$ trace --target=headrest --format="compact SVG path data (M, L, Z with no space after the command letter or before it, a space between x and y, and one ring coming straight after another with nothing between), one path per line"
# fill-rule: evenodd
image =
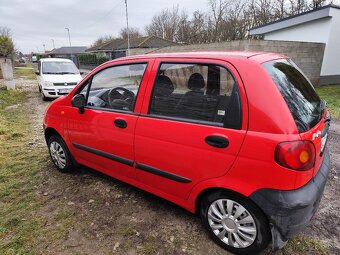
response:
M158 76L155 87L155 92L154 90L155 96L167 96L171 95L175 88L170 78L164 75L159 75L161 76Z
M195 91L200 90L205 87L205 82L203 76L199 73L193 73L190 77L188 81L188 88Z

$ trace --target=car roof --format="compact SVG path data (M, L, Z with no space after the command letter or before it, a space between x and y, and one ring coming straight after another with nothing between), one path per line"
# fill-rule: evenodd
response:
M43 58L39 60L42 62L72 62L72 60L63 58Z
M131 59L154 58L165 58L169 57L174 58L184 58L182 57L189 58L211 58L224 60L227 58L249 59L253 59L253 60L260 63L268 61L272 59L286 58L287 57L279 54L266 52L246 51L200 51L196 52L182 52L160 53L154 53L142 55L136 55L125 57L119 59L124 59L128 60Z

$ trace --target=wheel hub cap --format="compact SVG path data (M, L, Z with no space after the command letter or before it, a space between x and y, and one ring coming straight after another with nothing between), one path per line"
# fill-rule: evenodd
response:
M245 248L250 246L255 241L257 233L257 229L255 221L251 214L240 204L232 200L228 199L220 199L213 202L210 206L208 210L208 222L211 229L216 236L222 241L228 245L237 248Z
M237 231L237 226L234 220L229 218L223 218L221 224L222 222L223 227L229 231L233 232Z
M63 149L59 143L55 141L53 141L50 145L49 149L50 151L51 157L53 161L56 166L62 169L65 168L66 164L66 155Z

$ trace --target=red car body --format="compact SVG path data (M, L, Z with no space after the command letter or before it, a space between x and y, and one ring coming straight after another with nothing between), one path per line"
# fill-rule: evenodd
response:
M304 220L294 209L301 199L299 194L296 201L289 201L285 209L293 211L286 216L292 222L283 227L278 223L278 215L275 208L269 208L271 199L275 199L276 208L282 210L284 201L276 201L278 197L262 195L261 191L274 190L281 194L302 189L318 175L319 169L323 167L327 178L329 160L327 149L321 154L321 132L327 128L328 111L324 108L321 120L308 130L304 132L299 131L290 110L275 83L262 64L267 62L287 58L276 54L249 52L202 52L198 53L176 53L126 57L107 62L96 68L85 77L69 95L55 100L47 109L44 121L46 141L55 133L63 139L75 161L171 201L193 213L198 210L199 203L203 196L211 190L224 189L234 192L250 199L262 210L272 225L271 229L274 248L281 247L288 237L294 234L309 222L318 204L310 205L311 201L302 196L308 211ZM160 65L165 62L178 63L202 63L222 66L231 72L238 86L242 109L242 119L240 129L235 129L168 118L160 118L150 115L151 96ZM72 99L84 85L97 73L111 66L131 64L132 63L147 63L132 112L110 111L87 107L82 112L76 107L72 106ZM315 158L311 168L302 171L293 170L279 164L275 157L278 144L292 141L310 141L315 150ZM204 139L209 136L224 137L228 142L228 147L218 148L209 145ZM315 192L315 201L319 201L325 184L325 180L321 182L319 191ZM117 121L127 123L124 129L114 125Z

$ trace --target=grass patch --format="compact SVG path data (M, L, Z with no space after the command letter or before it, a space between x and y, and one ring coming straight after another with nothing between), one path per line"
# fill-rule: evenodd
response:
M34 213L39 204L35 191L34 186L39 180L37 174L42 153L40 149L31 150L27 150L27 142L30 138L30 122L29 117L23 105L26 99L26 92L19 90L12 90L8 91L0 88L0 254L35 254L34 248L41 224L39 220ZM22 104L18 108L5 110L5 107L15 104Z
M14 69L14 76L17 77L21 76L25 76L26 79L32 80L36 80L36 77L35 70L32 65L27 64L26 66L22 67L18 67Z
M327 250L319 240L312 238L304 236L296 236L296 237L289 239L288 243L282 251L281 251L283 255L290 254L314 254L327 255L329 254Z
M338 85L333 85L316 87L316 90L320 97L326 101L327 103L327 105L331 113L332 117L336 118L340 118L340 84Z
M131 236L135 235L135 226L131 225L124 225L120 227L117 230L117 234L121 235L125 237Z
M151 243L146 243L145 245L144 243L142 250L142 254L148 255L155 254L157 251L157 249L155 245Z
M1 86L0 89L0 110L2 110L7 106L14 105L18 104L23 103L26 96L26 95L27 94L20 90L8 90L3 86ZM3 125L0 125L0 130L3 130ZM8 121L10 120L4 119L2 118L3 121ZM3 116L5 114L1 112L1 116Z

